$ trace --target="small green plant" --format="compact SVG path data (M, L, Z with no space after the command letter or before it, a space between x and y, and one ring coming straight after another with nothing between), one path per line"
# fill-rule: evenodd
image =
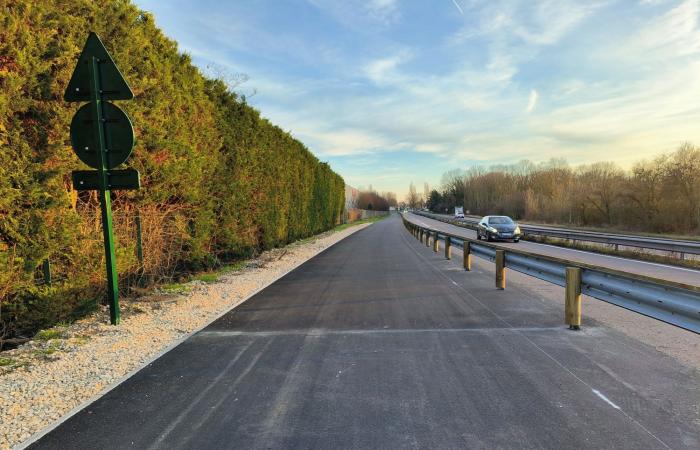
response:
M89 342L90 338L86 336L77 336L72 339L72 342L77 345L83 345Z
M53 354L58 350L60 349L59 344L55 343L56 342L52 342L45 348L39 349L35 351L35 354L41 356L48 356Z
M17 364L17 360L13 359L15 358L4 357L0 357L0 367L12 366L13 365Z
M232 264L228 264L221 267L217 272L218 274L223 275L239 271L245 268L247 262L243 261L239 261Z
M163 293L170 294L183 295L188 293L192 291L192 287L186 284L178 283L170 283L172 284L167 284L160 287L159 290Z
M63 339L65 330L63 327L55 327L55 328L43 330L39 331L35 336L36 340L44 341L48 341L54 339Z
M217 273L203 273L193 277L193 280L198 281L200 281L206 283L213 283L219 280L219 274Z

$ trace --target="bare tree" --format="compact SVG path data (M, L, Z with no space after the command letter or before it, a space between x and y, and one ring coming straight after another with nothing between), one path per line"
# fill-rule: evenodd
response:
M421 200L419 196L416 191L415 185L414 185L412 181L409 186L409 191L407 197L407 202L410 208L415 209L419 208L421 203Z
M257 90L253 88L245 92L239 89L242 85L250 80L250 76L244 73L235 72L223 65L211 62L205 66L205 74L210 77L222 81L228 87L231 92L235 92L237 94L244 100L248 99L257 94Z

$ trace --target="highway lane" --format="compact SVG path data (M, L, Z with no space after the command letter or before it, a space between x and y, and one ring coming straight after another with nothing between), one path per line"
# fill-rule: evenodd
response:
M518 243L504 242L498 242L499 245L529 251L540 254L565 259L570 261L587 263L609 268L693 285L700 286L700 271L691 269L606 255L526 241L522 241ZM460 236L476 239L475 231L422 216L410 213L406 216L413 222L428 227Z
M587 241L584 237L606 236L607 237L637 240L640 239L650 244L670 243L687 244L696 247L700 246L700 241L696 240L666 238L649 235L631 234L627 234L615 232L592 231L559 227L548 225L543 225L535 223L524 222L520 222L521 227L525 227L530 230L549 231L555 236L560 233L575 233L581 236L581 241ZM464 223L477 224L482 216L467 215L465 219L455 219ZM455 220L453 215L444 214L428 213L450 220ZM635 248L633 245L629 247Z
M352 235L279 280L151 364L36 442L33 448L170 448L695 448L699 447L698 373L636 341L591 321L581 333L567 330L562 324L562 309L517 289L494 290L492 273L461 271L457 261L447 261L412 238L396 215Z

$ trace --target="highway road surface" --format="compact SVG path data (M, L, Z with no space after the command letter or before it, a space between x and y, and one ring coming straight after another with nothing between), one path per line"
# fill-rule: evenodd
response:
M562 323L562 308L522 289L495 290L492 273L468 272L413 239L396 215L358 232L310 260L160 358L44 436L32 448L68 449L155 448L169 449L242 448L618 448L700 448L699 372L614 330L589 321L581 332L569 331Z
M501 245L540 254L564 259L575 262L581 262L614 269L692 285L700 286L700 271L693 269L606 255L521 240L519 243L499 242ZM417 224L456 235L476 239L476 231L457 226L419 215L411 213L407 215L409 220Z

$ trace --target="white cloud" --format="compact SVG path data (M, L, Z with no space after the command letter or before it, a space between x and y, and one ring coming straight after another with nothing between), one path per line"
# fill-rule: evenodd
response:
M535 108L537 104L538 98L539 97L538 93L535 89L531 89L526 110L528 114L532 112Z
M390 23L398 19L398 6L396 0L371 0L366 3L366 9L371 17L385 23Z
M685 0L659 18L651 21L642 28L628 45L634 49L636 54L645 53L653 53L659 56L678 57L696 54L700 52L700 30L697 25L700 15L700 0Z
M529 22L520 22L514 29L514 33L528 43L542 45L550 45L556 43L564 36L570 32L587 17L603 4L599 2L588 2L553 0L541 0L536 2L529 13Z
M364 71L367 77L374 82L380 84L384 84L393 82L398 82L400 77L396 73L396 68L401 64L409 60L411 56L410 51L406 50L402 50L396 54L388 57L377 59L369 63L365 66Z
M531 45L550 45L555 43L572 31L585 19L606 3L600 1L582 2L574 0L543 0L524 2L513 0L495 0L484 3L473 2L465 15L465 25L449 39L452 44L459 44L476 37L486 37L490 36L501 41L521 41Z
M458 34L438 34L425 45L420 38L425 17L408 16L416 4L402 11L398 1L312 0L321 12L311 9L332 30L325 40L304 32L303 20L284 30L267 28L264 12L254 18L211 12L210 18L188 17L172 29L184 48L193 52L196 61L218 61L252 77L243 87L257 88L258 94L249 101L265 116L300 139L320 157L357 166L377 167L388 161L415 158L437 162L405 176L415 180L424 175L428 182L438 162L454 169L482 159L487 164L527 158L539 160L561 155L573 163L601 160L630 161L673 149L684 139L699 143L700 97L700 0L670 0L642 6L634 2L605 9L602 0L580 1L455 0L464 11L464 18L449 10L449 22L465 20ZM357 184L370 184L373 176L348 178ZM394 24L405 20L410 34ZM454 7L443 0L445 10Z
M357 30L364 30L367 26L368 22L374 25L389 26L399 21L401 16L397 0L346 0L342 1L330 0L306 0L311 4L323 11L331 15L334 19L343 24Z

